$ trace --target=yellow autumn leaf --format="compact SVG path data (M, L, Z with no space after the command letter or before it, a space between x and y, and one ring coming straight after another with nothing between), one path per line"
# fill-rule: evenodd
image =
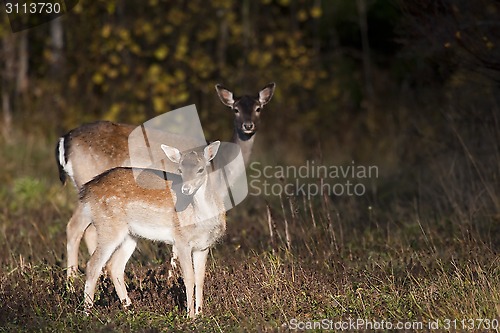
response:
M155 50L154 54L155 58L159 60L163 60L168 56L169 50L167 46L163 45L161 46Z
M133 44L129 47L129 49L132 53L137 55L139 54L141 50L138 44L135 43Z
M313 8L312 6L310 13L311 17L316 19L321 17L322 15L322 10L320 6L314 6Z
M107 7L106 7L108 14L113 14L116 10L116 4L113 2L111 1L107 3Z
M110 36L111 32L111 26L110 24L106 24L102 27L101 32L101 36L104 38L108 38Z
M153 26L148 22L144 22L146 23L142 24L142 31L144 34L148 34L152 32L153 30Z
M259 63L261 67L265 67L271 63L273 57L271 52L265 52L261 55Z
M119 114L121 110L120 104L116 103L113 103L110 108L106 113L104 116L104 120L112 121L116 121Z
M117 54L113 54L111 55L110 55L109 59L110 63L114 65L118 65L120 63L121 59Z
M297 19L302 22L306 21L308 17L307 13L306 11L302 9L303 10L299 10L299 12L297 14Z
M174 30L172 26L170 25L166 25L162 30L163 34L167 35L171 34Z
M135 90L135 96L140 100L146 100L148 96L148 92L142 88L140 88Z
M264 45L269 46L273 45L274 41L274 39L273 35L269 34L271 35L266 35L264 38Z
M185 72L179 69L177 69L176 71L175 69L174 75L177 80L181 82L185 81L186 77L186 76Z
M117 69L113 68L112 68L108 70L107 75L109 78L114 79L118 77L119 71Z
M184 59L184 58L188 51L188 39L186 35L181 35L179 39L175 55L175 58L178 60Z
M155 63L148 68L148 72L147 74L150 80L150 81L154 81L158 80L161 72L161 67Z
M189 97L189 93L184 91L176 95L176 99L175 99L177 103L182 103L188 100Z
M122 28L124 29L120 29L118 34L121 38L123 40L128 41L130 38L130 34L129 30Z
M104 81L104 77L101 72L96 72L92 77L92 82L97 85L101 85Z
M169 86L162 80L155 84L153 88L153 92L159 94L164 94L168 93L169 89Z
M79 82L78 79L78 75L74 74L70 76L69 83L69 87L71 87L73 89L77 87Z
M164 112L165 108L165 102L163 97L159 96L155 96L154 98L153 96L153 106L154 110L156 113L160 113Z

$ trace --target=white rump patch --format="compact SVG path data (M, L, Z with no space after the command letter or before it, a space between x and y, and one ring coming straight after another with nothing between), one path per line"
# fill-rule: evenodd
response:
M58 159L59 157L59 164L61 165L63 169L70 178L75 186L76 188L76 183L74 177L74 173L71 161L66 162L65 157L66 153L64 147L64 141L66 140L62 136L59 140L58 150L59 154Z

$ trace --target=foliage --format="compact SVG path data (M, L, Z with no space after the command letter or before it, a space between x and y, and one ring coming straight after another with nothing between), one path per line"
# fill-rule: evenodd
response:
M221 83L236 90L237 94L252 93L269 81L277 81L278 89L274 103L276 109L287 111L268 115L270 120L276 124L276 133L285 133L295 140L305 140L308 145L324 138L331 129L324 124L334 123L341 110L353 112L361 105L362 99L358 65L360 61L359 44L353 43L359 31L356 21L356 7L345 1L320 2L296 1L243 1L221 0L208 3L202 1L176 2L154 0L141 2L122 1L96 2L81 1L73 10L62 18L64 41L63 60L55 62L56 55L50 38L51 26L45 25L29 31L31 88L23 104L23 111L17 109L18 117L26 120L28 114L32 117L42 109L46 119L57 119L58 127L66 129L97 118L138 123L164 112L194 102L201 112L207 132L226 132L224 122L210 117L220 106L213 89L215 83ZM384 1L370 2L374 9L374 17L382 21L391 17L394 7L383 5ZM53 96L46 101L38 97L45 95ZM319 135L310 136L320 128ZM279 138L270 136L270 140L275 141Z

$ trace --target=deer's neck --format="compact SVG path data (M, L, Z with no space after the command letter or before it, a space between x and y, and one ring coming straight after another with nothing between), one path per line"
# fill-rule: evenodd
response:
M249 162L252 149L254 142L255 137L255 133L251 134L246 134L239 131L235 130L233 134L232 143L238 144L241 150L242 155L244 160L245 166L247 166Z
M219 208L217 204L216 195L215 191L213 187L209 186L208 178L204 183L196 192L193 197L193 206L195 213L196 219L199 221L206 221L216 216L219 212Z

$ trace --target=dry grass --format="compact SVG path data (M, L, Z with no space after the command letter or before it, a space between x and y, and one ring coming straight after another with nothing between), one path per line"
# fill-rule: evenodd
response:
M500 314L500 275L498 254L498 202L494 178L497 173L494 164L487 164L456 131L458 148L451 153L432 160L420 170L418 179L412 173L379 179L377 193L361 198L315 197L310 200L299 198L253 197L229 213L228 236L211 252L206 277L206 315L193 321L184 318L184 292L181 278L167 279L170 248L164 245L141 242L126 271L133 309L122 311L110 281L103 278L98 289L96 306L91 316L83 316L83 275L74 284L75 292L67 288L65 280L65 226L74 206L75 195L70 187L60 188L52 156L52 142L35 135L18 138L17 145L3 147L0 162L3 167L2 182L7 185L0 192L0 331L93 331L97 332L224 331L256 330L261 331L288 330L291 319L308 320L362 318L398 322L455 319L498 318ZM85 249L81 248L81 266L84 271Z

